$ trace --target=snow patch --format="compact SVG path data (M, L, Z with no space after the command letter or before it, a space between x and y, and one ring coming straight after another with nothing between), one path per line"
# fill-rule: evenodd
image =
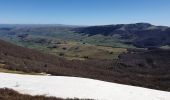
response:
M75 98L73 97L80 98L85 98L101 100L170 100L170 92L168 92L156 90L144 88L132 86L124 85L113 83L96 80L90 79L73 77L55 76L50 76L30 75L11 74L9 73L0 73L0 88L8 88L13 89L21 93L33 95L39 95L52 96L64 98Z

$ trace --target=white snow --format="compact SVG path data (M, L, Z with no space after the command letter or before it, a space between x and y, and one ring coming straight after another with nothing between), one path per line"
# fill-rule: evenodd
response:
M59 97L66 98L75 98L73 97L82 98L87 98L101 100L170 100L170 92L161 91L132 86L124 85L96 80L83 78L70 77L56 76L48 76L28 75L24 75L5 73L0 73L0 88L8 88L13 89L21 93L33 95L42 95Z

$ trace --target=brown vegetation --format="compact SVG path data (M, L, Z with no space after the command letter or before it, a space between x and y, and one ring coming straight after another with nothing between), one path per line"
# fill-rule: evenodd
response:
M21 94L15 91L10 89L4 88L5 89L0 89L0 100L91 100L89 99L75 99L77 98L73 99L65 99L52 97L38 96L32 96L24 94Z
M169 91L170 91L170 85L169 87L170 81L170 51L166 50L160 50L134 51L132 50L128 53L121 55L119 60L87 60L83 61L75 60L66 60L52 55L46 54L41 53L37 51L21 47L10 44L3 41L0 41L0 62L6 65L2 67L10 70L14 70L28 72L35 72L39 73L44 72L54 75L68 76L83 77L102 80L107 81L138 86Z

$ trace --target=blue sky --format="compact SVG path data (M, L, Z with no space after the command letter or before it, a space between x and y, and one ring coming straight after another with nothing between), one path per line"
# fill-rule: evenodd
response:
M146 22L158 25L165 25L170 26L170 0L0 0L0 23L13 24L62 24L83 25L95 25L110 24L131 23L142 22Z

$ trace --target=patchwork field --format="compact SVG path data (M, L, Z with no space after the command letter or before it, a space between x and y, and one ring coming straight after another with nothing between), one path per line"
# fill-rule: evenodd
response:
M49 42L45 40L41 40L41 38L39 41L35 39L37 41L31 40L24 41L19 45L23 45L22 46L34 49L39 50L46 53L52 54L57 56L66 58L70 60L75 59L81 60L90 59L118 59L118 56L123 53L126 53L127 51L127 49L125 48L115 48L108 46L102 46L87 43L83 42L70 41L66 40L60 40L56 39L52 40Z
M97 46L89 44L85 44L77 42L64 42L66 43L62 43L57 45L53 45L52 47L47 47L49 48L47 52L51 54L57 55L61 57L65 57L69 59L75 59L73 58L82 59L118 59L118 57L121 53L125 53L127 50L123 48L116 48L101 46Z

